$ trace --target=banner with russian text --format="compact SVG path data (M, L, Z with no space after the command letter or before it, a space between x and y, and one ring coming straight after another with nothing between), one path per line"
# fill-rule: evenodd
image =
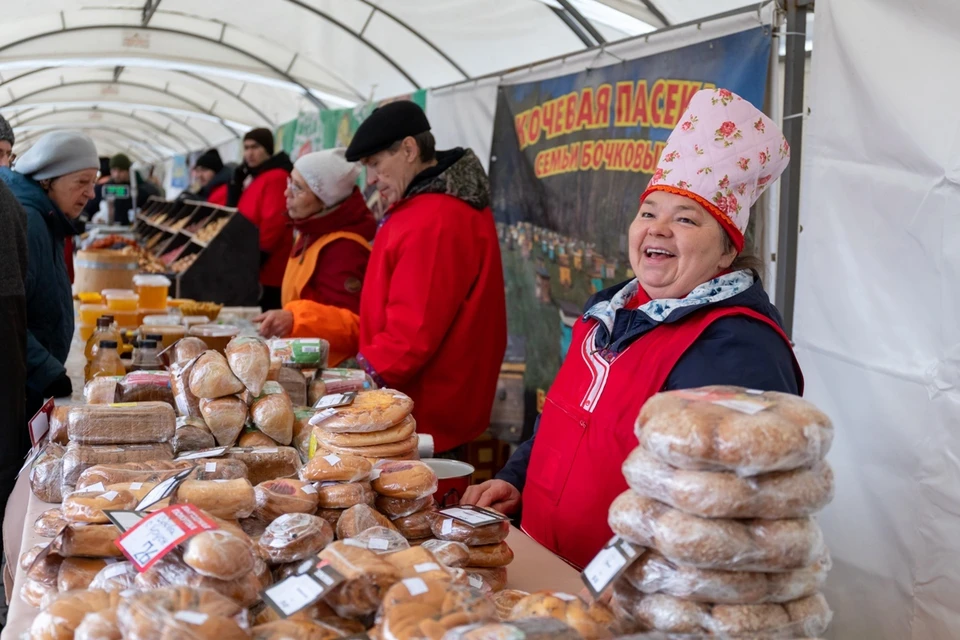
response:
M500 229L506 279L510 336L524 344L528 406L531 398L543 398L565 355L573 325L588 298L597 291L634 276L627 257L627 230L670 132L678 123L692 95L702 88L724 87L763 107L771 47L770 27L760 27L655 55L540 81L503 86L499 89L490 173L495 214Z

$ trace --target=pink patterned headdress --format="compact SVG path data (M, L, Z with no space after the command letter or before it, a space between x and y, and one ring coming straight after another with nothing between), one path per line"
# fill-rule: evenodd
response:
M778 126L748 101L725 89L700 90L693 96L680 123L670 135L653 176L639 202L655 191L665 191L688 197L696 201L714 216L732 239L738 251L742 251L750 209L767 187L779 177L789 162L790 147Z

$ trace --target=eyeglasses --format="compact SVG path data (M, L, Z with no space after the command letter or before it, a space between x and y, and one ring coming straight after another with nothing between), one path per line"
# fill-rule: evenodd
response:
M292 179L288 177L287 182L287 189L295 196L299 195L305 191L304 188L295 183Z

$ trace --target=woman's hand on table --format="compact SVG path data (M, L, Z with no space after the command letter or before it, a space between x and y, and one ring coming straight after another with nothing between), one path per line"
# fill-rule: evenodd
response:
M521 492L511 484L505 481L496 479L484 482L478 485L469 486L461 500L461 504L470 505L486 508L491 508L506 515L511 515L518 510L521 499Z
M262 337L269 338L275 337L282 338L287 337L292 333L294 321L293 313L289 311L279 310L272 310L258 316L253 319L254 322L260 322L259 332Z

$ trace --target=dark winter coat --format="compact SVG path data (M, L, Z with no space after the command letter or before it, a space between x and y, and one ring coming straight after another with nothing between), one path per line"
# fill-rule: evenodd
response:
M36 181L6 168L0 168L0 179L7 185L26 212L28 258L25 283L27 318L27 386L28 404L35 401L53 381L63 373L74 331L74 316L71 286L64 258L64 238L74 234L75 230L70 221L54 204Z

